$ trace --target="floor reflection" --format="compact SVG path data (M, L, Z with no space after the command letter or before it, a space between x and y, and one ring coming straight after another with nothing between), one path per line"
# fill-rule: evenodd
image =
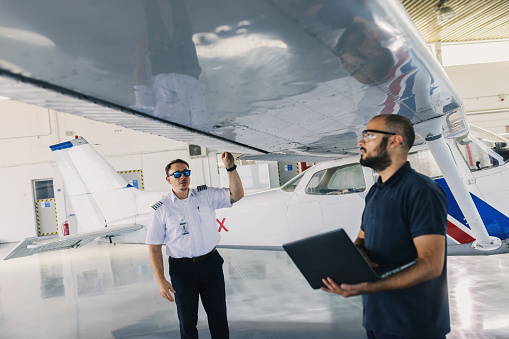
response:
M83 337L106 338L178 338L178 324L175 306L160 297L151 270L146 247L142 245L114 245L102 243L92 243L82 248L48 253L0 262L0 338L52 337L57 338ZM344 299L311 289L284 252L233 250L222 249L226 281L228 309L232 338L365 338L362 322L362 309L359 297ZM499 255L488 257L449 257L449 285L451 309L452 332L446 338L506 338L509 327L506 308L509 302L509 255ZM200 338L210 338L204 310L200 308L199 319ZM0 256L4 257L15 244L2 244L0 248Z
M56 261L48 260L48 256L41 256L36 257L39 261L41 283L40 287L42 299L57 297L61 297L65 296L65 287L63 281L62 265L60 261Z

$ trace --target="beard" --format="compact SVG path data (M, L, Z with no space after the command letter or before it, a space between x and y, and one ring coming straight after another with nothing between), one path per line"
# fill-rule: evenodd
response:
M393 163L387 151L388 137L384 137L381 143L377 149L377 155L372 156L363 158L361 155L360 163L362 166L371 168L377 172L383 171Z

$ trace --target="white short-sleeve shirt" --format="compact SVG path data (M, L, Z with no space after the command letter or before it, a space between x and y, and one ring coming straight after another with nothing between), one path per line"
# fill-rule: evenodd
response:
M216 246L220 239L215 214L216 209L231 207L230 192L228 188L208 188L202 185L201 190L190 189L188 199L179 200L172 191L152 207L147 232L146 244L166 244L166 253L170 256L176 258L188 257L188 258L200 256L208 253Z

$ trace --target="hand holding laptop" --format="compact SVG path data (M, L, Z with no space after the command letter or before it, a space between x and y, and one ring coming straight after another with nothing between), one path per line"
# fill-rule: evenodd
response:
M346 298L347 297L363 294L362 293L368 283L362 283L353 285L349 284L344 284L338 285L332 278L329 277L321 279L326 287L321 287L320 289L326 292L333 293L341 295ZM362 255L370 266L371 268L375 269L379 267L379 265L371 260L367 254L364 248L355 244L357 248Z
M415 260L409 263L383 274L374 271L372 267L377 267L378 265L370 261L365 251L356 247L343 229L339 229L330 232L317 235L308 238L295 241L291 243L284 244L283 247L293 261L304 276L313 289L324 289L334 293L349 295L358 295L368 283L384 278L401 270L415 263Z
M332 278L328 277L323 279L322 280L326 287L319 288L323 291L331 293L338 294L346 298L352 296L364 294L363 292L367 290L368 282L361 283L352 285L348 284L344 284L338 285Z
M353 285L345 283L338 285L332 278L329 277L321 279L326 287L321 287L320 289L326 292L333 293L341 295L346 298L351 296L360 295L365 289L368 283L365 282ZM368 255L363 246L359 246L358 244L354 244L362 255L371 268L375 269L379 267L379 265L371 260Z

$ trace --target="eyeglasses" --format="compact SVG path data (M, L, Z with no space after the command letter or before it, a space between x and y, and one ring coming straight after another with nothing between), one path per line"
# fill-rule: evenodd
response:
M191 170L186 170L182 171L178 171L168 174L168 177L173 176L176 178L180 178L182 174L186 177L189 177L191 173Z
M363 130L362 132L362 136L361 140L364 140L365 142L369 142L368 141L376 138L376 133L387 135L396 135L396 133L389 132L377 130Z
M348 71L348 72L352 77L359 72L362 71L367 64L372 62L372 59L367 58L364 56L354 51L338 50L335 54L339 55L343 64L343 68ZM351 57L354 57L358 60L350 60L347 58L345 58L345 54L347 54ZM362 62L358 63L359 59Z

